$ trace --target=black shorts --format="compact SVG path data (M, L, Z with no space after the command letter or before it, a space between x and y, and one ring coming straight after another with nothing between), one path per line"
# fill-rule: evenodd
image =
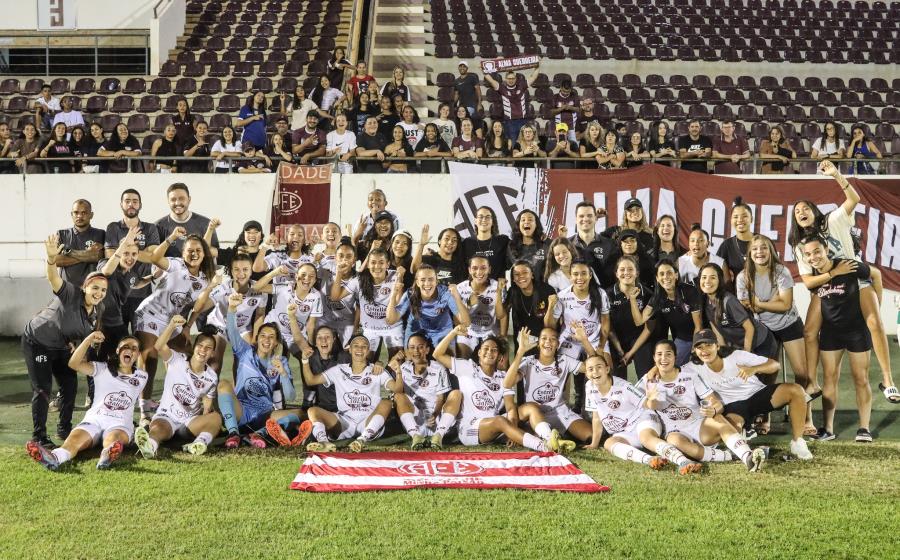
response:
M767 414L776 409L771 403L772 396L777 389L782 384L776 384L772 385L767 385L749 398L741 401L735 401L724 406L724 415L733 414L740 415L744 420L745 425L751 423L754 418L760 415Z
M872 349L872 345L871 336L869 330L864 326L860 328L847 330L841 329L829 328L824 325L819 334L819 351L833 351L846 350L850 352L866 352Z
M785 328L778 330L770 329L776 340L783 344L784 343L803 339L803 332L804 326L802 320L798 319L794 322Z
M752 349L752 353L774 359L776 359L778 355L778 344L774 336L770 330L766 327L766 337L761 343ZM765 328L764 326L760 325L760 328Z

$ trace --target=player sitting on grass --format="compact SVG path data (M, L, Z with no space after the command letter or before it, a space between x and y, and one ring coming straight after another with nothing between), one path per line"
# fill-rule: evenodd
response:
M596 355L588 358L585 363L587 379L586 390L586 410L591 411L593 416L593 436L588 448L598 449L604 429L609 435L603 446L606 450L618 458L646 465L655 470L660 470L671 461L678 466L678 473L683 475L700 472L702 465L687 458L673 445L659 438L663 432L660 420L656 412L644 408L645 394L623 379L612 376L609 364L604 355ZM657 457L642 451L642 447L657 452Z
M369 363L368 358L370 349L369 340L365 335L357 334L350 339L349 346L351 360L349 364L340 364L332 367L320 374L313 373L309 366L310 348L304 351L301 367L304 382L307 387L322 385L335 387L338 406L337 414L315 406L307 410L309 420L304 423L303 430L310 430L315 441L306 446L308 451L328 452L337 450L331 439L340 440L358 436L350 445L350 451L357 453L362 451L368 442L381 436L386 420L392 409L391 399L381 399L381 386L395 393L402 392L402 381L393 379L380 365ZM398 368L403 356L398 352L389 364L395 372Z
M411 437L413 450L422 450L428 442L427 437L433 435L435 427L447 394L451 389L446 368L431 358L432 347L429 338L423 333L415 333L408 339L405 355L407 359L400 366L399 373L403 382L403 392L394 395L397 413L404 428Z
M742 435L720 412L723 408L721 401L690 364L681 369L675 366L677 353L676 344L670 340L661 340L655 345L653 358L655 365L637 384L637 388L646 392L648 409L657 410L665 428L666 440L692 459L707 462L714 461L719 462L730 461L737 457L742 461L750 472L758 471L767 457L763 448L751 449ZM719 441L723 441L731 452L714 448Z
M441 410L441 415L430 445L436 448L442 447L443 437L456 423L457 416L460 416L458 435L460 442L466 446L474 446L492 442L504 436L516 444L537 451L569 452L575 448L575 442L561 439L557 430L551 430L546 439L524 432L500 412L503 406L504 380L507 372L497 367L506 344L496 337L490 336L480 342L473 351L475 360L454 358L449 353L450 346L456 337L468 333L467 327L457 324L440 342L434 351L434 358L456 376L459 382L459 389L451 392Z
M54 472L63 464L71 460L79 453L102 443L103 448L97 465L97 469L108 469L120 456L124 447L132 439L134 408L148 377L145 371L137 367L140 354L140 346L136 337L126 336L119 343L113 356L106 362L90 362L85 358L89 349L102 343L105 337L100 331L95 331L85 338L71 356L68 366L79 373L93 377L95 385L95 396L92 406L86 413L81 423L75 426L60 448L50 451L36 441L29 441L25 447L32 458Z
M283 409L284 402L295 399L295 391L287 358L279 355L280 339L278 326L273 323L266 323L259 328L255 345L250 345L242 338L236 322L236 311L245 296L235 292L229 295L229 305L226 320L226 333L232 348L237 366L234 383L224 380L220 381L218 387L218 403L228 435L225 444L225 448L237 448L241 442L240 431L249 432L249 445L258 448L266 448L266 443L259 433L264 429L280 446L302 445L309 434L301 429L293 439L288 437L284 429L300 424L302 409Z
M216 335L201 333L195 338L190 356L171 350L168 343L175 330L183 327L186 321L180 314L172 318L155 343L156 354L165 362L166 370L164 388L159 406L150 423L149 428L139 427L135 433L135 441L143 457L147 459L155 457L160 443L170 440L177 435L183 439L194 439L191 443L184 444L182 450L195 455L203 454L221 428L222 422L221 416L213 409L218 375L207 363L214 358L216 349Z

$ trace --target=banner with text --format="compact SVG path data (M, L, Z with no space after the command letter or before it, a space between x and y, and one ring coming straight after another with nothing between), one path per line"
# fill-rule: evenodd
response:
M504 72L535 67L539 65L540 59L540 55L525 55L521 56L504 58L486 59L481 61L481 66L484 73L491 74L498 72Z
M478 208L484 206L492 208L497 217L499 231L509 234L520 211L524 209L537 209L540 193L546 190L546 185L542 188L541 183L546 182L547 176L542 170L448 162L454 194L454 220L452 225L464 239L475 234L475 215Z
M278 168L276 185L272 202L271 231L277 233L280 239L284 239L286 227L296 224L303 224L308 242L315 243L320 239L322 227L329 221L331 178L332 166L328 165L311 166L290 164L282 162Z

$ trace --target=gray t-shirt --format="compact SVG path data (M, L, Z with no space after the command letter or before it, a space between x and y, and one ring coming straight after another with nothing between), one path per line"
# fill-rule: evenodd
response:
M136 244L141 251L160 244L160 238L159 231L156 225L151 223L140 221L139 225L141 232L135 239ZM114 250L118 248L122 239L127 235L129 229L122 219L108 224L106 231L105 248ZM151 264L138 262L131 269L135 276L142 277L151 274ZM142 288L130 291L127 296L129 298L142 300L151 294L151 289L149 285ZM104 316L104 324L107 321Z
M78 251L85 250L97 245L103 247L105 236L104 231L97 228L90 227L81 233L74 226L68 229L58 231L59 243L63 245L65 250ZM59 268L61 277L68 282L80 287L86 275L95 270L96 262L81 262L68 266ZM104 257L101 250L100 258Z
M174 231L176 227L184 227L188 234L195 234L202 237L206 232L210 219L197 213L192 213L190 218L186 221L182 223L177 222L167 215L156 221L159 232L159 238L160 242L165 239ZM178 239L171 245L166 253L167 257L181 258L185 237ZM211 247L219 248L219 243L216 233L213 233Z
M775 270L775 286L773 286L768 274L757 274L754 283L754 293L758 300L767 302L778 296L780 292L793 289L794 282L788 270L780 264ZM792 304L791 309L784 313L764 311L758 314L759 320L771 330L778 331L788 327L800 318L796 307ZM736 278L736 293L739 300L749 300L747 273L742 271Z
M84 296L82 290L77 286L69 282L64 281L59 291L54 293L54 298L50 304L33 317L26 326L24 333L27 340L52 350L66 350L68 343L78 344L89 334L97 328L99 315L102 311L102 304L88 313L84 305Z
M704 310L705 316L711 325L719 331L727 343L739 349L743 349L745 332L743 322L749 319L754 325L754 337L752 347L757 348L765 341L768 331L765 326L755 319L733 294L726 292L723 303L724 310L720 319L717 323L714 304L707 298Z
M102 323L104 327L117 327L123 325L122 308L131 293L133 285L140 280L140 276L136 273L137 264L125 273L120 266L108 277L107 294L103 302L104 310L102 316ZM97 267L98 272L107 264L108 259L101 259Z

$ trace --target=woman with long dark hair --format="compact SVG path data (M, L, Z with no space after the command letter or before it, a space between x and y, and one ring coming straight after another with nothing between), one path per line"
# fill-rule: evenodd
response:
M702 329L702 316L703 304L700 293L693 284L681 282L678 277L677 267L673 261L664 258L656 264L656 289L652 298L643 311L645 319L653 325L654 331L665 339L670 332L677 350L676 365L680 367L689 362L692 345L693 334Z
M39 156L42 158L60 159L60 161L52 161L47 163L46 167L49 173L71 173L73 169L73 160L64 160L61 158L70 158L73 154L73 150L67 138L67 128L64 122L59 122L53 128L47 142L41 150Z
M408 291L404 291L399 272L394 281L394 285L386 311L386 322L391 325L402 327L402 317L409 312L406 323L406 340L415 332L424 332L433 344L437 344L452 328L455 323L468 327L471 323L467 305L463 301L455 285L446 286L438 283L436 271L428 265L423 265L416 271L414 284Z
M526 209L521 211L517 217L508 248L507 255L507 265L511 266L513 262L524 260L530 263L535 274L541 274L544 270L547 257L547 248L550 243L545 234L539 217L535 212Z
M237 127L243 127L241 141L242 145L250 144L260 151L266 147L266 106L267 106L265 94L261 91L255 91L249 96L240 111L238 120L236 124ZM293 126L297 126L296 122Z
M658 261L666 259L676 262L679 257L685 253L685 249L680 244L678 237L678 233L677 222L673 216L667 214L659 217L653 231L654 245L654 249L653 253Z
M473 349L488 336L498 336L502 338L506 336L508 328L508 313L503 302L503 295L505 283L505 277L498 280L489 278L490 269L487 259L483 257L472 257L469 262L469 278L457 286L461 301L468 309L470 323L467 333L457 340L459 356L464 358L471 357Z
M729 270L732 278L736 278L744 269L750 243L752 236L753 216L751 207L744 203L741 197L737 197L734 201L731 211L731 225L736 235L726 238L719 247L716 254L722 259Z
M497 279L505 275L508 247L510 240L508 236L500 233L496 215L493 209L488 206L481 206L475 211L475 235L464 240L462 244L463 252L466 261L474 256L482 256L488 259L491 269L491 278Z
M438 249L425 254L425 249L430 239L429 232L431 227L426 223L422 229L420 239L415 256L412 261L412 270L414 274L423 263L432 267L436 271L440 284L457 284L466 278L466 271L465 262L458 232L453 228L446 228L440 231L438 238Z
M611 347L615 350L619 363L614 369L614 375L627 379L627 366L633 359L637 377L641 378L653 366L652 357L652 334L643 313L651 298L652 291L642 284L637 262L633 256L625 255L617 260L615 271L617 282L606 291L609 302L610 333Z

